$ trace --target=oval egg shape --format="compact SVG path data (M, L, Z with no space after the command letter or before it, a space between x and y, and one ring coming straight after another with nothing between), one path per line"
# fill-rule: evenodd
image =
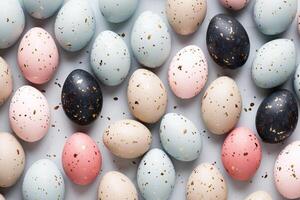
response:
M226 8L227 8L231 10L238 11L244 8L248 4L250 0L219 0L222 5Z
M4 59L0 56L0 86L1 90L0 97L0 106L8 99L12 92L13 88L13 80L12 73L10 67Z
M259 191L255 192L251 194L247 197L246 198L245 200L272 200L272 198L267 192L263 191Z
M300 99L300 65L298 65L298 66L295 73L294 78L294 83L293 81L294 89L294 90L299 99Z
M64 0L23 0L24 7L27 12L33 17L37 19L45 19L50 17L55 14L55 13L62 5L64 1Z

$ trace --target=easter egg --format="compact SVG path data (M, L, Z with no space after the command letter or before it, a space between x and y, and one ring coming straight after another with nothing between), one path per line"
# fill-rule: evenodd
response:
M246 198L245 200L272 200L272 198L267 192L263 191L259 191L255 192L251 194L247 197Z
M27 12L33 17L37 19L45 19L50 17L55 14L55 13L62 5L64 1L64 0L23 0L24 7Z
M297 69L294 76L294 83L293 81L294 86L294 90L299 99L300 99L300 65L298 65Z
M12 73L10 67L5 60L1 57L0 58L0 86L1 90L0 97L0 106L8 99L12 92L13 88L13 80Z
M219 0L222 5L226 8L227 8L231 10L238 11L244 8L249 2L249 0Z

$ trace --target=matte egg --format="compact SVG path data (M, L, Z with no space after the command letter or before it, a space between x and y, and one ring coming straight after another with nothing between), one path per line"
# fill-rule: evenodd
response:
M66 174L75 184L82 185L87 185L93 182L98 175L100 171L102 164L102 157L99 149L96 143L89 136L84 133L77 132L70 136L66 142L63 151L62 156L62 160L63 168Z
M16 183L22 174L25 166L25 154L23 148L16 138L11 134L9 133L4 132L0 132L0 164L1 168L0 173L0 187L4 188L12 186Z
M148 70L144 69L137 69L132 75L129 81L128 86L127 92L128 102L129 108L132 114L138 119L144 122L149 123L154 123L158 121L164 114L166 110L167 102L167 92L161 80L152 72Z
M21 71L24 77L29 81L36 84L42 84L48 82L53 76L58 66L59 62L59 55L58 50L54 41L52 37L48 32L41 28L37 27L31 29L25 34L20 43L18 50L18 63Z
M171 48L171 37L167 27L165 23L162 18L158 15L150 11L146 11L141 14L137 19L134 24L132 31L131 38L131 45L133 53L138 62L143 65L150 68L155 68L160 66L165 63L165 62L169 56Z
M207 80L208 76L208 67L207 62L205 56L202 51L198 46L192 45L184 48L179 51L173 58L169 68L168 77L169 84L172 90L177 97L184 99L188 99L198 95L204 86Z
M202 118L205 124L209 131L215 134L219 135L227 133L233 129L237 123L239 119L241 113L242 107L242 98L238 87L235 81L228 77L224 76L218 78L210 84L205 93L202 99L201 108L202 114Z
M243 9L249 2L251 0L219 0L222 5L226 8L236 11Z
M64 0L23 0L24 7L27 12L33 17L37 19L45 19L50 17L55 14L55 13L62 5L64 1Z
M1 193L0 196L0 200L5 200L5 198Z
M12 92L13 88L13 80L12 73L10 67L2 57L0 55L0 86L1 90L0 97L0 106L8 99Z
M300 35L300 14L298 14L298 32Z
M62 105L66 115L74 122L80 125L87 125L91 123L97 119L101 111L103 102L102 93L101 89L97 81L91 74L86 71L78 69L71 72L66 79L63 86L62 91L61 97Z
M288 138L293 132L297 125L298 119L298 108L297 101L293 94L290 91L283 89L276 91L264 99L260 105L257 111L256 118L256 128L259 135L264 142L271 143L278 143L282 142Z
M50 109L46 97L38 90L28 85L26 85L19 88L15 93L12 98L9 109L9 118L11 127L18 137L25 141L30 142L35 142L41 139L45 136L48 131L50 124Z
M295 73L294 78L294 83L293 81L294 86L294 90L299 99L300 99L300 65L298 65L298 66Z
M272 200L272 198L267 192L263 191L259 191L255 192L251 194L247 197L246 198L245 200Z
M220 66L225 68L234 69L238 68L244 65L248 58L250 51L250 43L248 35L242 24L233 17L226 14L218 14L210 20L209 26L207 31L206 42L209 53L215 62Z

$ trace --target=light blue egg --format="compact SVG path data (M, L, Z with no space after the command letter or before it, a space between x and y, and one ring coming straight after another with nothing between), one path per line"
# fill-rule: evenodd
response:
M125 21L132 16L135 11L137 7L138 3L139 0L99 0L99 5L101 13L102 13L106 20L112 23L119 23Z
M21 7L23 7L24 3L23 5L23 0L19 0Z
M295 92L300 100L300 65L298 65L297 69L294 76L294 88Z
M87 0L69 0L60 10L57 16L55 23L55 35L57 40L61 46L63 48L68 51L74 52L80 50L86 46L93 36L95 31L96 25L94 14Z
M31 166L27 171L25 175L22 187L23 200L38 200L36 199L45 200L63 200L64 198L65 187L63 177L61 173L55 164L50 160L46 159L42 159L37 161L33 164Z
M255 23L256 23L259 30L263 33L267 35L276 35L286 31L293 21L295 17L297 12L298 0L256 0L255 4L254 5L254 17Z
M130 68L131 62L129 49L123 39L117 34L111 31L104 31L99 34L94 43L92 48L90 61L93 70L98 79L104 84L110 86L114 86L118 85L125 80Z
M288 39L277 39L267 43L261 47L258 51L253 63L252 70L252 78L257 86L263 88L273 88L278 86L282 84L288 80L294 71L296 67L296 50L294 42Z
M39 19L45 19L50 17L60 8L64 1L65 0L23 0L25 10L33 17Z
M19 1L17 0L0 0L0 49L4 49L9 47L16 43L22 33L24 29L25 23L25 18L22 7L21 6Z

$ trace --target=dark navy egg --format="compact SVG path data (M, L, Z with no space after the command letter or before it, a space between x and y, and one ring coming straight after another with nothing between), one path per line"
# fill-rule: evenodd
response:
M207 32L206 40L207 46L209 53L215 62L219 65L225 68L234 69L238 68L245 64L248 58L250 50L250 43L248 35L246 31L242 25L234 18L228 15L223 14L219 14L214 17L210 22Z
M258 133L264 142L271 143L278 143L283 141L289 137L293 132L297 125L298 119L298 110L296 98L294 96L290 91L286 90L280 90L273 93L264 100L259 107L256 116L256 128Z
M99 115L101 111L103 102L102 93L101 89L96 79L89 73L83 70L77 69L70 73L65 82L63 86L61 98L63 108L66 114L71 120L80 125L87 125L94 121Z

